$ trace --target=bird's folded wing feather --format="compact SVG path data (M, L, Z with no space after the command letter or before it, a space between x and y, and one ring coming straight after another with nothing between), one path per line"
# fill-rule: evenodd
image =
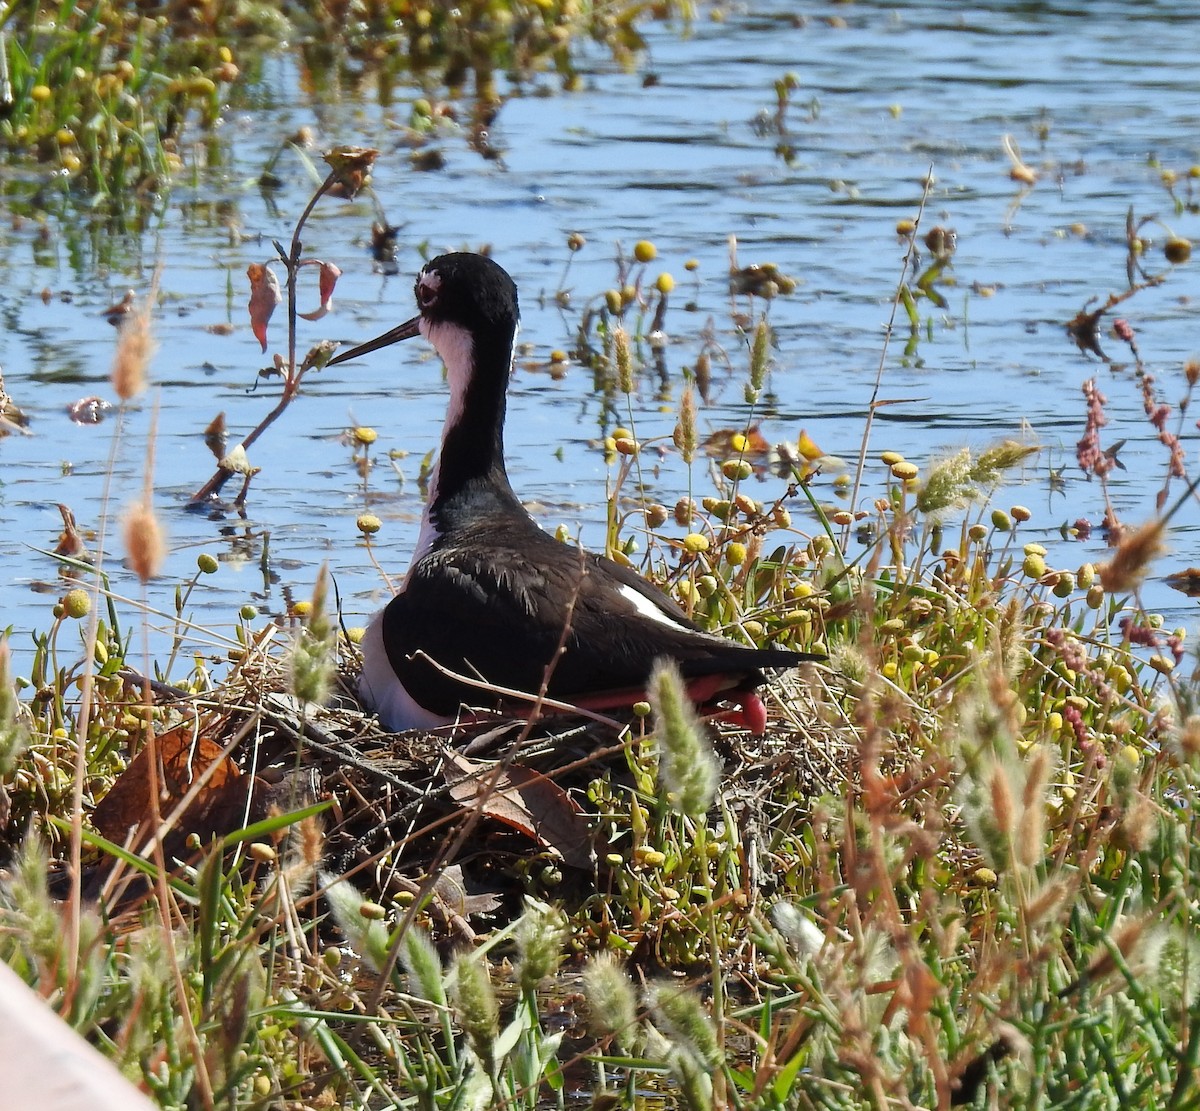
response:
M512 690L535 693L541 688L547 668L553 664L548 693L559 700L606 690L642 690L655 660L666 655L677 660L686 677L730 672L731 677L761 682L756 669L765 666L790 666L800 654L752 649L697 630L675 603L629 569L591 555L573 553L542 533L545 543L555 545L552 559L531 549L527 537L520 550L482 549L476 545L446 546L419 561L402 592L388 605L384 629L391 665L409 690L432 709L451 714L465 698L464 688L429 664L429 658L449 671Z

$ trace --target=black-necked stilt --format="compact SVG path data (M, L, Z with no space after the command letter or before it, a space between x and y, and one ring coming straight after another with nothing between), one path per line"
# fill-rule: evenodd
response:
M765 709L755 690L765 681L760 668L788 667L813 656L791 651L754 649L700 630L673 601L627 567L561 543L537 527L512 490L504 467L503 436L507 391L519 318L517 290L512 278L490 258L472 253L451 253L426 263L414 284L419 316L331 360L336 364L422 333L435 348L446 365L451 397L412 564L397 594L372 621L362 643L364 662L359 694L388 729L429 728L452 723L465 707L502 705L508 711L533 702L545 682L547 698L598 711L626 707L643 698L653 663L662 656L676 660L693 700L705 709L724 703L741 709L744 721L758 733L765 727ZM489 695L488 686L508 693Z

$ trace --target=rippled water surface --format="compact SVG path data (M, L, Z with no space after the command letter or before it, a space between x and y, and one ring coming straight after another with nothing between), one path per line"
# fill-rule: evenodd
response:
M141 237L114 235L81 219L15 220L0 229L2 361L7 389L32 418L31 435L1 441L0 546L6 569L4 618L20 651L61 593L50 558L64 502L89 529L105 520L104 477L115 449L110 515L140 493L150 426L157 420L153 485L173 549L166 575L149 588L149 605L166 611L203 550L222 560L187 607L201 625L227 636L243 602L280 613L286 589L305 597L323 560L334 570L348 624L360 624L387 592L356 534L355 517L368 507L384 518L379 554L390 574L403 573L420 514L419 462L436 443L445 401L440 366L415 342L309 378L303 395L251 451L256 477L246 515L185 513L186 499L213 471L202 430L221 410L237 438L274 404L269 382L248 393L265 362L246 320L246 265L269 259L271 238L286 239L310 189L299 163L284 156L285 189L266 199L254 183L278 141L301 124L313 125L319 146L359 142L382 150L374 184L389 221L402 226L399 277L379 274L367 254L372 202L323 202L305 234L307 252L341 265L335 314L301 328L301 342L366 339L412 313L411 281L424 253L485 244L520 283L526 351L512 383L508 445L512 481L547 526L565 523L591 546L601 545L606 466L595 442L612 423L587 370L547 373L549 351L571 346L579 312L614 282L616 245L649 237L678 284L666 317L668 390L647 374L634 407L639 437L670 434L681 375L710 319L730 357L701 416L707 430L744 424L745 351L730 322L728 237L737 236L739 262L774 262L800 284L770 308L777 337L768 408L755 414L768 440L795 439L802 427L831 455L856 457L904 253L895 221L917 213L927 172L935 176L921 225L954 228L958 244L942 310L923 300L919 341L910 346L903 313L883 364L882 399L871 452L893 448L922 464L939 450L1021 436L1044 446L1010 497L1035 511L1027 538L1053 539L1051 565L1069 566L1102 553L1097 543L1060 540L1060 525L1103 516L1103 494L1073 463L1085 416L1080 384L1094 375L1109 400L1105 444L1126 440L1109 488L1119 515L1133 523L1151 515L1168 458L1147 422L1129 348L1103 331L1100 342L1116 366L1079 352L1063 327L1088 301L1127 288L1126 212L1157 216L1143 264L1167 280L1120 305L1163 402L1185 398L1184 362L1200 354L1195 301L1199 261L1171 272L1160 250L1168 232L1200 236L1200 218L1177 207L1161 181L1163 168L1177 171L1182 201L1200 154L1200 22L1168 3L923 3L915 5L756 3L717 22L649 27L650 48L638 72L622 72L594 45L583 50L586 89L570 95L532 88L506 102L491 132L501 159L484 160L453 132L441 138L445 169L415 173L400 137L416 89L397 89L387 111L347 89L313 98L290 54L268 60L253 91L254 110L232 110L221 134L221 168L179 183L163 213ZM136 400L114 449L115 418L89 428L70 423L66 407L88 393L107 397L115 335L99 314L129 288L144 292L161 264L154 388ZM1198 513L1191 503L1178 516L1164 573L1195 562ZM343 433L357 423L377 428L376 466L365 489ZM688 488L684 469L670 456L647 479L657 497L671 501ZM1009 134L1040 178L1031 190L1012 180L1001 137ZM1192 623L1194 604L1158 585L1151 596L1172 623ZM774 124L776 80L790 72L799 77L781 134ZM572 304L555 307L571 231L587 237L566 278ZM137 595L135 580L112 561L114 590ZM1195 468L1195 414L1180 425ZM755 496L777 497L783 482L766 478ZM282 312L271 325L273 349L283 341Z

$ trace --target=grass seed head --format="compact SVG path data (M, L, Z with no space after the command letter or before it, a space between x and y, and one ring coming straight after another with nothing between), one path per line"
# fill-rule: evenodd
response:
M323 564L318 574L311 603L305 616L304 624L298 631L290 659L291 688L296 697L304 701L320 704L328 697L336 668L336 643L335 630L326 611L326 601L328 589L328 566Z
M793 903L781 899L772 905L770 912L772 922L800 956L806 958L814 958L819 954L825 943L825 934L807 914Z
M963 449L948 457L934 462L930 468L916 501L917 509L931 518L959 508L978 498L979 492L970 480L971 458L969 449ZM916 467L904 459L897 459L890 465L893 476L902 479L915 477L918 472Z
M361 957L378 973L386 964L388 956L388 929L382 920L363 914L363 909L367 904L363 896L351 882L323 873L319 879L334 919L349 943Z
M591 1027L598 1036L613 1036L623 1047L630 1048L637 1042L638 1020L636 993L631 980L612 953L604 951L592 957L583 972L582 981Z
M676 812L692 817L702 817L713 803L719 783L720 766L690 702L677 667L672 661L664 659L656 663L650 679L651 701L656 711L656 737L659 749L659 785Z
M754 333L751 350L750 371L750 387L755 391L761 391L769 364L770 329L765 319L760 318Z
M680 401L679 417L674 430L673 441L685 463L691 464L694 458L698 442L696 427L696 412L695 389L689 382L684 388Z
M495 1042L499 1032L499 1008L497 999L485 961L472 953L462 953L455 959L452 970L453 980L452 998L462 1027L473 1050L485 1066L485 1070L490 1076L495 1058Z
M166 554L166 546L163 532L151 505L146 500L127 510L124 522L124 541L129 564L143 585L160 573Z
M623 327L615 327L612 333L614 358L617 374L617 384L622 393L629 395L633 393L634 385L632 366L632 357L628 334Z
M562 910L526 896L526 912L517 924L515 934L520 956L518 976L521 990L525 993L532 993L542 981L556 971L563 954L563 949L568 937L568 923Z
M1107 593L1125 593L1137 587L1144 577L1151 562L1164 551L1163 539L1164 522L1156 519L1141 526L1121 539L1112 560L1099 566L1099 575L1102 586Z
M425 930L415 925L409 925L400 950L400 961L408 976L410 993L440 1009L446 1006L445 985L441 961L433 944Z
M7 776L14 769L17 759L28 745L28 731L19 718L19 704L11 676L10 655L7 637L0 637L0 777Z
M1035 892L1025 907L1025 917L1032 925L1051 918L1061 906L1065 905L1072 893L1072 887L1061 879L1056 878L1047 881L1040 889Z
M1043 858L1045 851L1044 836L1045 828L1046 794L1050 768L1050 758L1048 750L1043 746L1037 746L1031 750L1024 768L1025 779L1022 789L1021 812L1016 835L1015 848L1018 862L1031 868Z
M724 1060L712 1021L696 995L676 983L667 981L653 985L649 990L652 1008L656 1018L675 1040L677 1046L686 1050L701 1068L711 1071L719 1068Z
M113 390L122 401L128 401L145 389L148 367L157 347L151 332L149 307L143 307L128 314L119 331L111 375Z

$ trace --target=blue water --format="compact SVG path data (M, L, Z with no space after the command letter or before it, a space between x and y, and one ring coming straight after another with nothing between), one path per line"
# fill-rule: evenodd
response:
M274 404L270 382L249 394L263 357L246 321L246 265L269 260L271 238L286 240L311 187L296 157L281 159L286 185L269 204L253 183L277 142L301 124L313 126L319 147L358 142L381 149L374 186L390 221L401 226L399 277L378 274L365 248L373 212L370 200L322 202L305 235L307 252L342 266L333 315L301 326L301 349L322 338L364 340L412 314L411 281L424 253L487 244L521 286L525 351L512 384L508 444L512 481L549 528L564 523L591 546L600 546L607 469L595 441L612 422L583 367L555 381L546 370L550 350L571 348L580 310L614 282L616 246L652 238L660 252L647 277L668 269L679 283L666 318L669 398L647 371L633 405L639 438L670 435L681 376L710 320L729 358L700 417L705 430L742 424L746 353L730 323L728 237L736 236L740 264L771 261L800 283L769 310L777 335L768 408L755 415L769 440L795 439L802 427L831 455L856 458L905 247L894 232L897 218L916 216L927 172L935 176L921 224L953 227L958 242L943 310L921 301L921 339L910 356L903 313L883 364L880 409L870 450L898 449L922 466L940 451L1022 437L1044 447L999 504L1026 503L1034 512L1024 537L1048 542L1051 567L1104 558L1103 546L1060 539L1061 524L1103 516L1103 492L1074 467L1074 446L1083 430L1082 381L1095 375L1109 400L1105 444L1126 440L1108 490L1120 517L1135 524L1151 516L1167 460L1146 420L1128 348L1102 330L1101 345L1120 367L1077 351L1063 327L1088 301L1126 288L1126 210L1200 239L1200 216L1176 212L1160 174L1200 164L1200 23L1168 4L957 3L818 5L772 3L689 27L651 24L641 70L626 74L593 45L582 47L583 92L520 96L505 104L491 132L503 160L484 161L453 131L441 138L445 170L413 172L398 131L418 90L397 89L389 112L347 88L314 104L289 53L268 59L253 90L254 110L232 109L220 133L223 164L183 175L164 210L140 236L112 234L74 218L0 223L0 256L6 269L0 359L8 390L32 419L31 436L0 440L0 549L6 570L3 615L20 653L61 592L53 562L35 550L55 544L62 501L85 527L98 528L117 419L82 428L67 419L66 406L88 393L107 397L115 334L99 314L131 288L144 293L161 265L154 384L125 415L109 494L108 519L140 493L149 431L156 422L155 500L172 542L168 567L148 591L149 606L165 612L204 550L222 563L193 595L188 610L211 633L228 637L243 602L279 614L286 589L305 598L322 561L334 572L349 625L361 624L387 593L354 528L365 507L384 518L377 549L390 574L402 575L420 516L419 461L435 445L445 402L440 368L416 342L308 378L304 394L250 452L257 467L246 515L185 513L186 499L213 471L201 433L220 410L236 440ZM1200 355L1195 304L1200 258L1120 306L1164 402L1185 398L1184 362ZM1177 516L1161 574L1198 562L1195 502ZM343 433L358 423L377 428L376 465L365 490ZM1152 581L1146 599L1173 624L1194 625L1195 603ZM668 503L688 488L684 468L670 455L647 482ZM784 135L770 133L776 78L797 74ZM1005 133L1040 176L1031 190L1010 179ZM138 596L109 524L109 568L117 592ZM568 308L553 305L572 231L588 239L570 265ZM1162 273L1164 226L1148 225L1147 270ZM1195 412L1180 427L1195 468ZM284 341L283 310L271 324L272 351ZM885 471L874 465L865 497L879 493ZM768 500L784 489L772 478L753 491ZM1064 467L1065 490L1052 492L1048 471ZM151 618L151 655L164 643ZM270 577L259 565L268 534Z

